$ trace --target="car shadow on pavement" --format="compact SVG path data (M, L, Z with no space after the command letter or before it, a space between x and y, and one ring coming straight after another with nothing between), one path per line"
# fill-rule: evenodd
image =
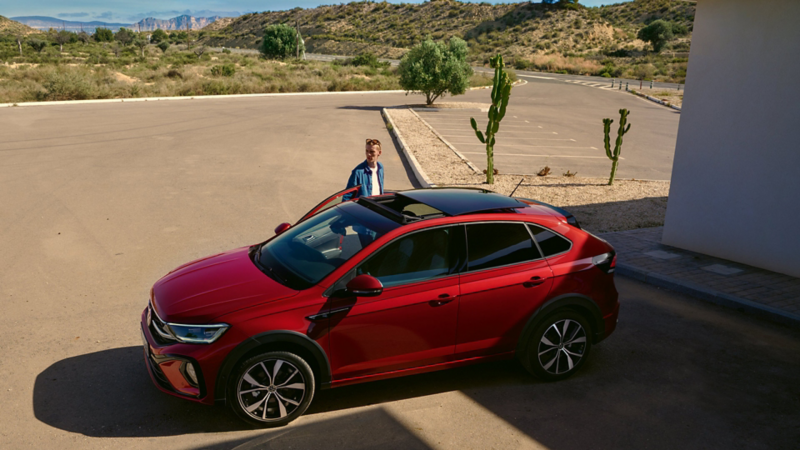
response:
M42 422L56 428L93 437L149 437L250 430L249 426L236 418L221 406L208 406L173 397L160 391L153 385L144 365L141 345L101 351L64 359L53 364L36 377L33 393L33 408L35 417ZM495 386L537 383L515 361L482 364L451 370L319 391L305 416L458 390L489 389Z
M224 449L249 450L277 448L343 450L374 449L385 449L422 450L431 448L403 424L396 419L382 407L376 407L345 415L323 420L310 420L303 418L291 425L285 427L264 431L255 437L251 436L200 447L197 449L210 450Z

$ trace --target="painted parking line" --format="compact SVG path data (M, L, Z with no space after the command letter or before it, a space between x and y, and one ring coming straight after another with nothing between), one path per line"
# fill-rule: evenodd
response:
M511 147L532 148L542 148L565 149L569 149L598 150L594 147L578 146L552 146L548 145L542 146L533 146L517 144L509 144L503 143L503 146ZM460 145L470 145L485 146L485 144L479 143L464 143Z
M525 140L546 141L564 141L577 142L573 139L558 139L544 138L522 137L513 137L505 136L502 141L506 141L509 139L521 139ZM451 143L456 144L460 143L455 141L451 140ZM450 138L450 134L444 137ZM463 144L471 144L467 142L462 143ZM474 134L470 137L475 138ZM458 137L454 137L454 139L458 139Z
M594 156L572 155L563 155L541 154L528 154L506 153L496 153L495 151L494 156L511 156L518 157L561 158L576 158L599 159L606 159L606 156ZM486 155L486 152L461 152L462 154L469 155ZM555 146L550 148L556 148ZM622 156L620 159L624 159Z
M434 128L439 132L446 131L457 131L472 130L472 128L470 127L456 128L451 128L435 127L434 125L430 125ZM532 131L524 133L527 134L539 134L558 135L558 133L556 132L551 132L537 131L533 132ZM511 130L509 131L513 131L515 130Z

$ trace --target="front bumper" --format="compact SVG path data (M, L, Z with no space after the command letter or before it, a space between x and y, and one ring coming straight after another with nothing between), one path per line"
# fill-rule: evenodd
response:
M164 392L174 396L201 403L210 404L214 403L213 389L216 373L222 361L222 357L209 346L201 345L182 344L162 345L157 342L148 326L147 315L148 307L142 312L141 331L145 364L150 376L157 388ZM187 364L193 364L198 382L194 386L186 372Z

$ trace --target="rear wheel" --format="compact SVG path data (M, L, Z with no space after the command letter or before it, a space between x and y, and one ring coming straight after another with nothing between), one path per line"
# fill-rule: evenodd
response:
M297 355L287 352L269 352L252 357L240 364L229 387L230 404L235 414L249 423L264 427L276 427L286 425L304 413L312 401L315 391L314 374L307 362Z
M570 310L562 310L549 316L536 326L528 342L523 364L529 372L543 380L552 381L565 379L577 372L584 363L587 358L591 348L591 329L587 321L577 312Z

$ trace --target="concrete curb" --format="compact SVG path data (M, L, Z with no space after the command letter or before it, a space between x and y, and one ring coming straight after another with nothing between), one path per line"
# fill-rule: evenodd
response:
M644 94L633 90L628 91L628 92L651 101L673 109L678 111L682 111L681 107L676 106L668 103L661 100Z
M480 175L481 171L465 157L451 144L442 136L420 116L413 109L409 107L409 110L428 128L435 134L440 141L441 141L457 155L463 162L467 164L469 168L473 170L476 173Z
M765 305L754 302L746 299L707 288L690 282L678 280L662 274L653 273L628 264L617 263L616 273L620 275L705 301L728 308L737 310L757 317L793 327L800 328L800 316L793 314Z
M419 184L424 188L436 187L427 176L419 163L411 152L401 135L388 110L390 108L382 108L382 114L391 126L390 132L396 137L400 145L403 154L411 167L414 174Z
M337 95L369 94L390 93L402 93L407 92L402 90L385 90L381 91L349 91L327 92L308 92L286 93L243 94L227 95L215 95L184 97L154 97L132 98L112 99L78 100L43 102L9 103L0 104L0 108L5 107L18 107L41 106L89 104L108 103L125 103L155 101L197 100L216 99L248 98L291 96Z

